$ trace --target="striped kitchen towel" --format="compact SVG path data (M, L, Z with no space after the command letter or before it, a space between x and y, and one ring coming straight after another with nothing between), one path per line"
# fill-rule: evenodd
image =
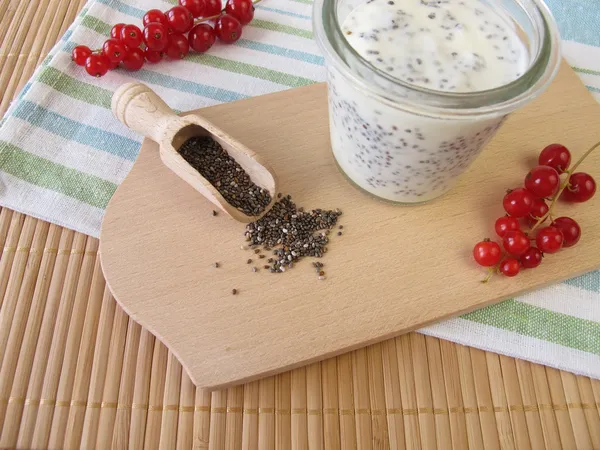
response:
M138 72L117 71L100 79L93 79L70 61L70 52L78 43L98 48L106 38L112 25L119 22L139 23L144 11L154 8L168 9L174 0L91 0L25 87L0 123L0 205L98 237L101 220L108 201L133 164L141 139L115 120L110 111L110 95L117 86L134 78L148 84L174 108L183 111L324 81L323 59L311 35L311 0L266 0L258 6L254 21L244 29L243 37L233 46L218 45L207 55L189 55L185 60L146 66ZM600 378L600 272L594 272L555 286L428 327L422 332L453 341L587 375ZM600 100L600 11L595 5L597 0L547 0L560 25L564 39L564 54L594 96Z

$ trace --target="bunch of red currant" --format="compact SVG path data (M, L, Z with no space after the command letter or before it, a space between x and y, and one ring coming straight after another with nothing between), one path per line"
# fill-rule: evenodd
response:
M473 256L479 265L491 268L485 283L495 271L509 277L516 276L522 268L534 268L540 265L544 254L558 252L561 248L574 246L580 239L581 229L577 222L569 217L553 217L553 209L558 199L577 203L584 202L592 198L596 190L596 183L589 174L583 172L573 173L579 165L600 143L591 148L569 169L571 154L565 146L558 144L552 144L543 149L538 158L538 165L527 174L524 181L524 186L508 191L503 200L503 206L507 215L496 220L495 225L495 232L501 238L506 257L498 243L487 239L476 244L473 250ZM522 225L529 228L528 232L521 230ZM536 231L535 238L530 237Z
M242 26L252 21L254 14L254 4L252 0L227 0L226 7L222 10L221 0L179 0L179 5L165 12L155 9L149 10L143 17L144 30L133 24L118 23L110 30L111 38L105 41L101 49L93 51L86 46L81 45L74 48L72 52L72 58L75 63L84 67L90 75L100 77L121 64L129 70L139 70L145 62L158 63L165 55L172 59L183 59L191 49L198 52L206 52L214 43L217 38L225 43L233 43L241 37ZM214 27L207 23L201 22L214 21Z

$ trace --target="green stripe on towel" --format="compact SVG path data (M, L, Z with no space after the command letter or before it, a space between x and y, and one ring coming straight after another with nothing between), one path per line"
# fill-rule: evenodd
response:
M567 347L595 354L600 355L600 323L575 317L513 300L509 300L463 315L462 318L483 324L550 342Z
M64 166L25 151L5 141L0 141L0 170L34 185L54 191L78 200L92 206L105 209L117 186L109 181Z

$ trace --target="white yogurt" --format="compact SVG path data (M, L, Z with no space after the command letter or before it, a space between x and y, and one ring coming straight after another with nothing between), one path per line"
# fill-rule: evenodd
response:
M513 24L498 12L479 0L369 0L354 9L346 18L342 26L345 37L356 52L380 70L405 82L430 89L448 92L471 92L487 90L507 84L519 77L528 67L528 53ZM332 146L334 154L343 171L359 186L377 196L397 202L412 203L430 200L449 190L502 123L503 117L488 119L448 120L417 115L389 106L359 90L334 68L329 69L329 88Z

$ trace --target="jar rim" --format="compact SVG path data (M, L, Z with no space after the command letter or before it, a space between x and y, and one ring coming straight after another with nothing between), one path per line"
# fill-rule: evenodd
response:
M528 68L521 76L507 84L486 90L470 92L452 92L435 90L412 84L394 77L378 68L361 56L349 43L343 34L335 9L337 0L314 0L313 9L313 27L318 45L324 53L327 64L331 63L357 86L387 103L420 114L463 116L499 115L508 113L531 101L545 90L554 78L559 69L561 60L559 31L551 12L542 0L514 0L524 9L523 1L528 3L527 16L533 22L540 39L540 44L534 57ZM360 73L368 73L375 82L370 82Z

